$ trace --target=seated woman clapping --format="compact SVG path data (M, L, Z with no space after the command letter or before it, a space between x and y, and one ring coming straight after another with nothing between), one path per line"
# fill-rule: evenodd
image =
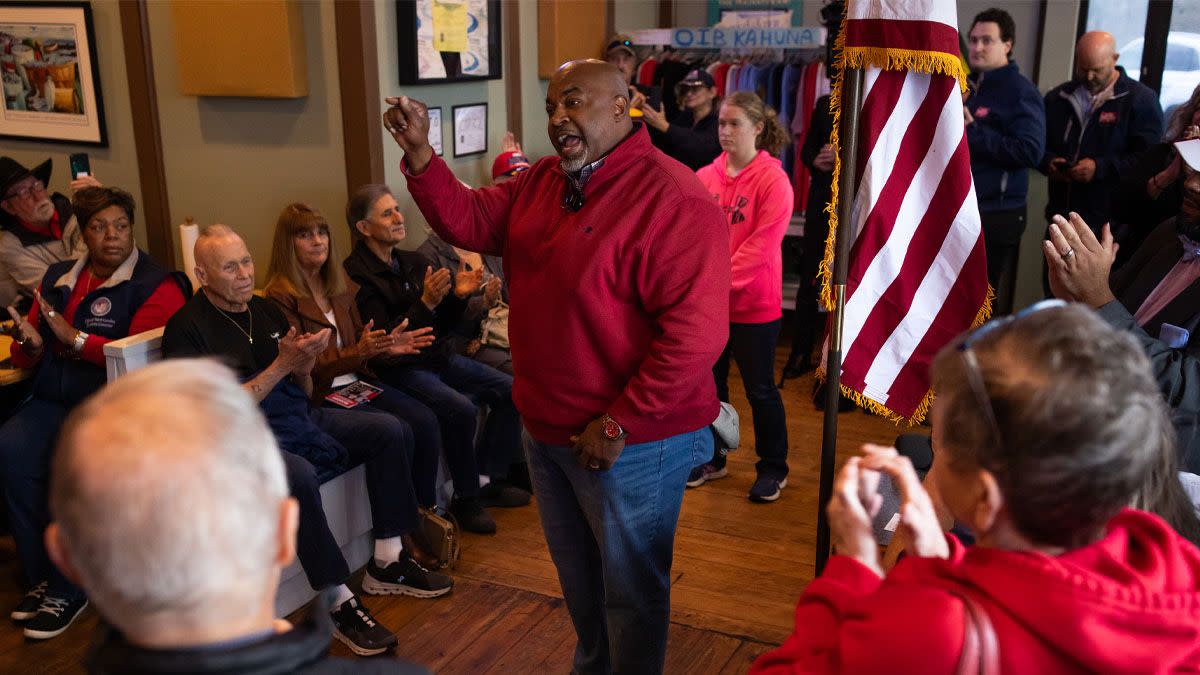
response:
M1084 307L1042 304L1013 317L994 321L944 348L934 362L933 465L923 487L909 461L890 448L865 446L863 456L849 459L840 472L828 510L837 551L821 576L805 589L796 610L796 630L780 648L759 658L754 673L809 672L1189 672L1200 668L1200 552L1157 516L1129 507L1154 501L1173 442L1172 428L1146 358L1131 338L1108 327ZM900 526L910 540L909 553L883 579L870 519L881 503L875 489L881 474L888 474L903 493ZM935 503L974 534L977 544L969 549L941 532Z
M370 361L417 353L434 342L431 328L407 331L405 321L391 331L375 330L371 322L364 326L354 299L355 288L335 261L340 259L326 219L317 209L302 202L286 205L277 220L265 295L279 306L290 323L301 333L332 329L334 336L313 369L313 405L373 408L396 416L410 425L414 436L413 484L419 504L428 508L436 504L435 484L441 444L437 418L426 406L404 393L375 379L369 367ZM422 566L436 566L438 562L415 533L403 536L404 546Z

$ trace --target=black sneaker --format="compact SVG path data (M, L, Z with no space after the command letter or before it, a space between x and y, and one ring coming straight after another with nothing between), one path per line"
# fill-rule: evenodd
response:
M355 595L330 612L334 627L334 636L356 654L363 656L368 656L380 654L396 646L398 639L392 632L377 622L361 602Z
M44 640L56 637L65 631L82 612L88 603L86 596L81 596L74 600L53 597L48 595L43 597L35 616L26 623L23 632L26 638L38 640Z
M505 508L527 506L530 502L532 497L530 493L515 486L502 481L492 481L480 489L479 499L483 507L501 507Z
M456 497L452 502L449 510L455 517L461 529L465 531L480 534L496 534L496 523L482 507L478 498L460 498Z
M28 590L21 601L10 615L13 620L20 621L27 621L34 618L40 606L47 587L47 581L43 581L29 590Z
M751 488L748 497L750 501L761 503L773 502L781 497L781 490L787 486L787 478L781 479L759 476Z
M363 592L375 595L406 595L421 598L435 598L449 593L453 587L453 579L447 575L429 570L419 564L405 551L399 561L391 563L385 567L380 567L373 557L369 562L362 583Z

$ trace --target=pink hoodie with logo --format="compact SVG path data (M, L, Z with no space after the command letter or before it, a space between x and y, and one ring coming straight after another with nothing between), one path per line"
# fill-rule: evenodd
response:
M734 323L766 323L782 318L782 258L781 245L793 212L793 189L788 175L782 170L780 161L761 149L748 165L732 178L726 175L727 153L722 153L709 165L699 170L697 176L722 209L729 225L732 287L730 297L730 321Z

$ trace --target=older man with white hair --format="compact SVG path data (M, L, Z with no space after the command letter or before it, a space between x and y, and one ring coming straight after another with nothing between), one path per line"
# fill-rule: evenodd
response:
M46 532L47 547L56 565L84 588L115 631L105 634L91 655L89 669L95 672L360 672L364 664L325 657L331 634L326 612L315 610L309 620L296 627L274 619L274 597L281 569L294 558L299 505L289 495L282 456L261 413L230 370L209 360L189 359L159 363L124 377L81 405L66 422L54 460L51 499L54 521ZM418 668L396 661L376 661L373 672L420 672Z
M412 480L413 435L407 424L393 415L373 410L309 408L313 366L330 339L330 328L311 334L298 334L274 303L254 295L254 263L244 241L226 225L211 225L202 232L195 245L196 275L202 289L165 324L162 347L165 358L216 356L234 368L248 393L258 402L285 457L289 486L301 505L297 555L314 589L336 588L333 616L336 637L361 656L383 653L396 645L396 637L373 617L347 584L351 572L326 521L319 491L320 483L364 463L375 545L362 582L364 592L377 595L400 594L424 598L439 597L451 591L454 582L449 576L423 568L403 546L402 537L418 528L418 508Z

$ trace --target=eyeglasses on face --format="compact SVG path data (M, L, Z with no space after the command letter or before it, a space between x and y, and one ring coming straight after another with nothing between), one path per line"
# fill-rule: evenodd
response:
M45 193L46 189L46 185L40 180L35 180L34 182L24 187L16 189L6 195L4 199L27 199L31 194L35 195Z

